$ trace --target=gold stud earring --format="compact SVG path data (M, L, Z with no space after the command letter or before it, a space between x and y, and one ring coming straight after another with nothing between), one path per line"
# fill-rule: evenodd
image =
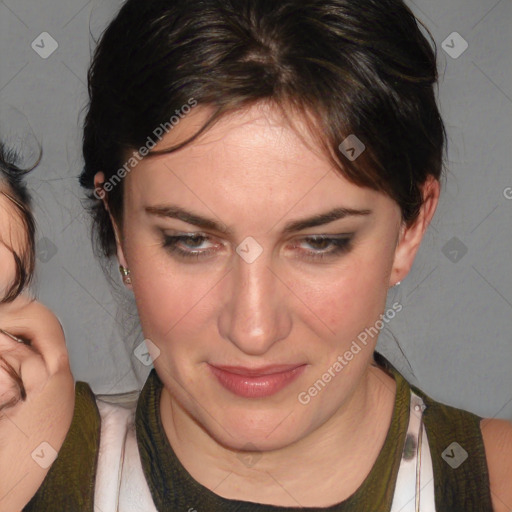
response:
M122 265L119 265L119 269L122 276L123 280L125 284L131 284L130 270Z

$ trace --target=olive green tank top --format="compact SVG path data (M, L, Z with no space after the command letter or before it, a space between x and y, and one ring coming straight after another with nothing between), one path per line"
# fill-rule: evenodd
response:
M396 394L392 420L383 446L372 469L360 487L346 500L330 507L320 508L281 507L223 498L198 483L180 463L168 441L161 422L159 406L162 383L153 368L139 396L135 419L137 442L143 469L156 509L161 512L196 510L200 512L302 512L306 511L345 512L390 512L409 419L409 401L411 388L426 404L423 419L429 442L434 478L435 503L437 512L492 512L488 470L480 427L480 416L439 403L409 383L381 354L375 351L375 361L396 380ZM94 512L94 488L99 445L100 417L94 394L86 382L77 382L75 388L76 401L72 424L57 458L50 469L42 485L23 511L28 512ZM456 468L446 462L446 451L455 442L467 452L467 459Z

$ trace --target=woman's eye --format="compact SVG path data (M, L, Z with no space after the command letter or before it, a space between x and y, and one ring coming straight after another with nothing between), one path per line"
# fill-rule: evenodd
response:
M299 248L300 257L306 259L315 260L333 257L349 251L351 247L352 234L345 234L341 235L333 236L320 235L303 238L294 244L292 248ZM197 233L198 234L180 235L164 235L163 247L170 252L182 258L192 258L197 259L207 257L216 252L215 246L212 245L208 236ZM310 246L305 251L304 246Z
M349 251L351 248L352 234L343 234L345 235L331 236L321 235L308 237L301 240L298 246L300 247L309 246L310 249L299 251L305 254L304 258L315 260L328 258L338 256Z
M172 253L174 253L181 257L188 258L195 258L197 259L208 256L216 251L211 248L205 248L201 246L208 240L207 236L199 234L193 234L191 235L176 235L172 236L168 235L164 235L163 247Z

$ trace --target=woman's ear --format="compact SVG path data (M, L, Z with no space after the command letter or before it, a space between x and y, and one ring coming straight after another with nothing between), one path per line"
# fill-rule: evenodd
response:
M436 210L439 201L440 191L440 182L430 175L422 186L423 203L417 218L409 227L403 222L400 228L389 285L392 286L398 282L403 280L408 274L412 266L425 232L429 225Z
M103 187L105 179L104 175L101 171L95 174L94 181L95 195L102 200L103 203L106 210L109 214L115 236L116 244L116 251L119 264L129 270L124 253L120 234L120 230L110 211L108 203L108 196ZM129 279L123 279L124 283L127 288L132 289L131 280Z

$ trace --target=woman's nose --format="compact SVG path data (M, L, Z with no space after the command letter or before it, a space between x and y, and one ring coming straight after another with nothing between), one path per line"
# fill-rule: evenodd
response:
M245 259L241 256L235 259L234 266L228 277L230 298L226 302L220 318L220 329L222 337L227 339L245 353L251 355L263 355L277 342L287 337L291 328L290 313L287 309L287 288L271 266L270 258L263 251L258 257Z

